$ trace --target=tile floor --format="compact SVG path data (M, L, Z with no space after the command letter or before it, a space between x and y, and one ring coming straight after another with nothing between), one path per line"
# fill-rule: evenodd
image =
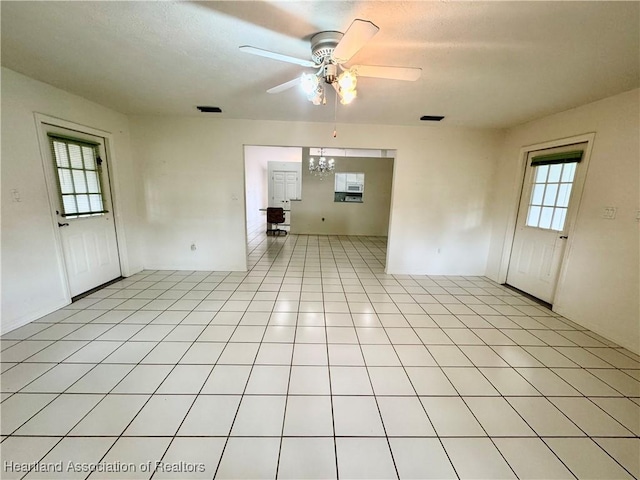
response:
M2 337L1 412L2 478L501 478L631 478L640 476L640 357L482 277L393 276L384 274L385 238L297 236L266 238L258 231L250 241L249 273L169 271L145 271L119 282Z

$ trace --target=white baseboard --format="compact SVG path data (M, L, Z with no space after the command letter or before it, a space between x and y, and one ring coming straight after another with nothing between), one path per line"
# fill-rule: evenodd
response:
M33 312L26 316L20 317L10 322L11 323L0 322L0 334L3 335L18 328L28 324L44 316L54 312L70 304L70 302L64 302L60 304L52 307L47 307Z

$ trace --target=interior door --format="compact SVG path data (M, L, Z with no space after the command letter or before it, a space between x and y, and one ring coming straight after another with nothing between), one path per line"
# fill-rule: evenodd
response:
M570 226L574 218L584 179L584 168L581 168L581 160L586 147L585 143L554 149L530 152L528 156L514 239L507 276L508 284L550 304L553 302Z
M72 298L121 276L121 272L114 218L109 176L109 164L102 138L55 127L50 127L45 130L47 135L50 174L58 188L57 195L52 195L57 217L66 271Z
M290 209L290 200L293 198L297 198L299 175L297 171L292 171L274 170L272 173L272 185L270 201L270 207L282 207L285 211L285 223L290 224L289 218L290 212L286 211Z

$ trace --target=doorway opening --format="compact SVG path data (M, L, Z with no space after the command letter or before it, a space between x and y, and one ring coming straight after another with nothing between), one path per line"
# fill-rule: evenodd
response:
M266 207L283 207L286 216L285 228L295 235L316 236L322 240L348 236L357 237L375 252L376 259L386 271L386 248L390 222L395 150L357 149L321 147L298 147L244 146L247 247L247 264L250 268L254 264L256 248L266 249L268 242L288 242L285 237L267 240L263 237L266 230ZM315 175L309 169L310 157L317 162L320 155L334 161L335 169L324 175ZM337 179L354 177L353 181L345 181L345 188L339 188Z

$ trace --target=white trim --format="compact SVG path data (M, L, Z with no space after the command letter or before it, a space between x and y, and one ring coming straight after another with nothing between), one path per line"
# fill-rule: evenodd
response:
M242 199L243 205L243 218L244 226L243 233L244 237L243 240L245 248L244 265L244 270L242 271L249 272L249 251L248 238L249 236L247 214L247 184L246 186L247 178L247 166L246 149L247 145L243 144L242 147L242 155L243 163L242 177L243 195Z
M120 191L117 173L117 157L114 153L113 144L113 135L109 132L36 112L34 117L43 170L48 196L53 231L55 240L56 256L64 292L65 298L70 304L71 296L64 258L61 238L57 224L58 218L55 214L54 202L57 197L57 189L50 178L48 164L49 160L48 155L49 146L46 133L46 125L76 131L82 134L90 135L104 139L104 147L109 164L110 175L109 180L115 230L121 276L129 276L138 272L132 272L129 265L128 252L126 247L124 223L120 214L121 206L119 201Z
M31 312L28 316L19 317L9 324L2 322L0 325L1 329L0 331L0 335L3 335L23 326L28 324L44 316L52 313L62 308L63 308L71 303L70 299L53 307L41 308L35 312Z
M534 151L565 146L578 143L587 143L584 156L581 162L584 173L582 178L586 181L587 171L595 137L595 132L524 146L520 150L518 167L515 174L512 198L514 200L507 224L503 246L502 255L497 281L502 284L506 282L507 275L515 234L517 220L524 183L527 160L529 153ZM569 226L567 243L562 257L559 275L554 294L554 302L559 298L566 274L566 266L570 253L580 207L583 189L582 185L572 198L574 205L571 219L567 218Z
M392 237L391 232L393 231L392 226L393 222L394 204L396 192L396 179L397 177L396 172L398 164L398 156L399 152L396 148L392 150L387 150L387 153L393 152L393 156L386 157L393 159L392 168L392 177L390 197L389 215L387 231L387 244L386 248L384 272L386 274L390 274L390 267L389 269L390 257L389 252L391 251Z

